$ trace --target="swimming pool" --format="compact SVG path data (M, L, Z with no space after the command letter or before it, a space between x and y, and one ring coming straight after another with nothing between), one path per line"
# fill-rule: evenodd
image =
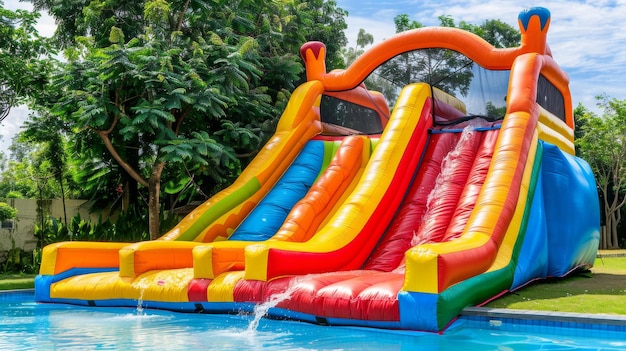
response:
M94 308L53 304L38 304L33 301L33 291L0 292L0 350L187 350L191 349L206 350L452 350L607 350L626 350L626 334L623 329L603 330L588 328L568 328L539 325L504 323L477 318L461 317L442 335L428 333L342 327L327 327L298 322L261 319L257 329L248 329L254 316L246 315L218 315L181 313L145 309L141 311L129 308Z

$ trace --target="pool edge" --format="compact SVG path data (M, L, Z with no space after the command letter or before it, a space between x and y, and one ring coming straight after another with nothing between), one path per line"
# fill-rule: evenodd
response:
M490 319L509 319L523 321L540 321L560 323L572 323L579 327L598 325L615 326L626 331L626 316L621 315L599 314L590 314L566 312L545 311L531 310L520 310L496 308L478 307L467 307L461 312L461 316L472 317L482 317Z

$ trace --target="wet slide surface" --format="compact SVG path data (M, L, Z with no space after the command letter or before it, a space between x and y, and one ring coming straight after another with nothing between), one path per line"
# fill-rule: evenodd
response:
M414 181L395 217L385 234L361 270L329 273L278 279L268 282L266 287L260 287L260 282L240 281L236 286L234 292L235 301L245 302L269 300L271 295L280 292L289 297L277 306L282 308L312 315L333 318L386 321L399 321L399 311L397 295L404 283L404 253L411 247L419 244L454 240L461 234L473 207L488 170L499 130L492 123L473 121L451 127L433 129ZM489 130L477 132L476 127Z

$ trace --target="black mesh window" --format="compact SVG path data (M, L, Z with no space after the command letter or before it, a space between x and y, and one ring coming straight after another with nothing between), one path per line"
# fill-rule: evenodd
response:
M322 95L320 107L321 122L337 125L355 130L364 134L377 134L382 132L382 124L379 115L375 110L356 104L330 96Z
M538 80L537 89L537 103L548 111L560 118L561 120L565 121L565 106L564 99L562 94L552 83L547 80L544 76L540 75Z

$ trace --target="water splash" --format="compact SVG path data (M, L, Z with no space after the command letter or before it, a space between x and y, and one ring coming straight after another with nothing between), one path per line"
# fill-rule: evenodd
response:
M145 315L144 314L143 300L145 292L148 288L148 282L147 280L143 278L139 278L138 280L132 283L133 287L139 290L139 296L137 300L136 315L141 316Z
M267 315L270 309L275 307L281 302L289 300L293 294L297 289L296 284L292 282L287 289L283 292L271 295L269 300L261 304L255 305L253 315L255 316L248 326L247 331L250 332L257 330L261 319ZM294 279L295 282L298 279Z
M414 230L413 233L410 246L413 247L432 242L433 241L431 224L429 224L434 215L433 213L442 200L442 196L444 196L446 184L452 181L455 171L453 166L462 153L466 149L466 145L471 139L477 128L483 125L479 120L470 120L464 128L459 139L454 147L443 159L441 163L440 171L435 180L435 185L428 195L426 202L426 207L420 225L419 230ZM406 263L403 258L401 263L391 272L403 274L406 272Z
M460 137L455 146L442 160L440 172L435 181L435 185L429 194L427 199L425 212L422 218L422 226L419 231L414 231L411 246L415 246L426 243L431 241L431 234L427 224L433 215L433 210L440 202L446 184L452 180L454 175L455 169L453 166L455 162L460 156L466 148L466 144L472 140L472 136L476 133L476 129L483 124L478 120L470 120L463 130Z
M270 309L275 307L282 302L289 300L295 292L302 290L308 290L307 288L306 281L312 278L316 278L320 274L311 274L307 275L295 277L289 282L288 287L282 292L276 293L271 295L268 301L255 306L253 313L254 317L252 321L248 324L247 332L256 332L258 328L261 319L267 315Z
M141 316L142 315L144 314L143 301L144 290L142 289L140 293L140 295L137 301L136 314Z

